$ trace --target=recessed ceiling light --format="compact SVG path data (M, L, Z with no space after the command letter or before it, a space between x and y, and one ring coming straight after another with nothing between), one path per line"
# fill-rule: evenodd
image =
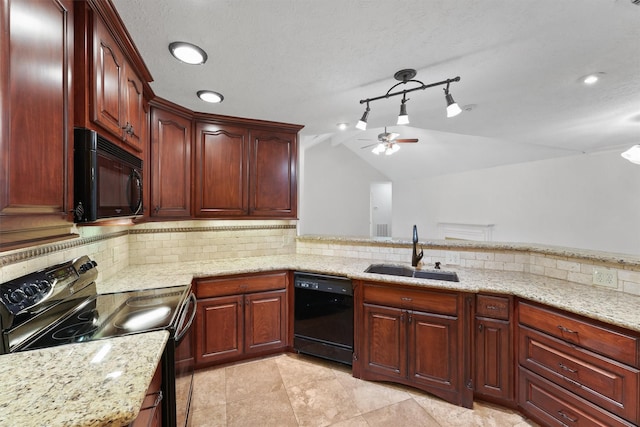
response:
M586 85L592 85L598 82L599 80L604 74L603 72L596 72L598 73L593 73L582 77L581 76L580 81Z
M217 92L212 91L208 90L202 90L197 92L197 96L202 100L206 102L213 103L221 103L224 99L223 95Z
M347 129L349 124L347 123L338 123L337 126L340 130L345 130Z
M188 64L196 65L203 64L207 61L208 57L205 51L199 47L195 45L189 43L183 42L173 42L169 44L169 49L172 55L177 59Z

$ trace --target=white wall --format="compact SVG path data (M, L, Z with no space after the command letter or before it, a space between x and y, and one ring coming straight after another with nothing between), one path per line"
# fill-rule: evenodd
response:
M421 239L437 237L437 222L481 224L494 224L493 241L536 243L632 254L640 254L640 167L622 159L617 151L568 157L500 167L432 178L416 182L394 183L393 207L394 217L393 221L394 237L409 237L411 224L418 224Z
M370 236L370 184L374 182L387 181L386 177L371 167L348 149L341 145L333 146L328 140L305 150L301 158L300 216L299 229L300 234L319 234L357 236Z
M438 238L437 223L494 224L493 241L535 243L640 255L640 167L621 158L618 151L612 151L504 166L407 182L393 182L393 216L392 229L394 238L410 238L412 225L417 223L421 240ZM301 167L304 178L301 201L300 234L322 234L356 236L368 236L369 183L385 180L384 176L359 159L346 148L323 143L307 150Z

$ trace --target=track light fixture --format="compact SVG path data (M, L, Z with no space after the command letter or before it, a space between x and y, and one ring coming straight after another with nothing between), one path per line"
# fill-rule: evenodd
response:
M449 84L447 84L447 86L444 90L445 94L445 98L447 103L447 116L448 118L456 116L462 112L461 108L459 106L454 100L452 96L449 92Z
M406 94L403 94L403 98L401 103L400 112L397 121L397 125L402 125L409 124L409 119L406 108Z
M365 112L364 112L362 117L358 122L356 126L356 128L362 130L366 130L367 125L368 115L370 110L368 101L367 104Z
M366 109L361 119L355 127L361 130L366 130L367 121L370 110L368 103L382 99L387 99L394 96L401 95L403 96L400 108L400 112L397 122L398 125L410 123L406 108L407 99L406 94L419 90L424 90L428 88L439 86L446 85L445 96L447 103L447 117L452 117L458 114L462 111L449 92L449 83L461 81L459 76L434 83L426 84L418 80L413 80L417 73L415 69L404 69L394 73L394 78L400 82L391 87L384 95L360 100L360 104L366 104ZM405 85L408 83L417 83L419 86L394 92L391 92L401 85Z

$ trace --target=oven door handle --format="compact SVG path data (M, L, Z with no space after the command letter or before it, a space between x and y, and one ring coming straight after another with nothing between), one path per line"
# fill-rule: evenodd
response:
M180 320L176 328L176 332L175 341L178 342L184 337L189 330L191 326L196 315L197 301L195 294L191 293L188 299L188 303L184 307ZM185 326L185 321L191 305L194 306L190 317L188 321Z

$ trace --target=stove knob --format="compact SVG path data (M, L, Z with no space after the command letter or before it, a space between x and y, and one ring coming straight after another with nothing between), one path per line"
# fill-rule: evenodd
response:
M26 294L20 289L19 289L10 293L8 296L9 301L14 303L17 304L21 302L26 298Z
M51 287L50 283L48 281L44 280L39 280L41 281L36 282L36 286L37 286L40 292L47 292Z
M29 297L33 297L35 295L39 292L39 289L36 284L27 284L22 287L23 292Z

